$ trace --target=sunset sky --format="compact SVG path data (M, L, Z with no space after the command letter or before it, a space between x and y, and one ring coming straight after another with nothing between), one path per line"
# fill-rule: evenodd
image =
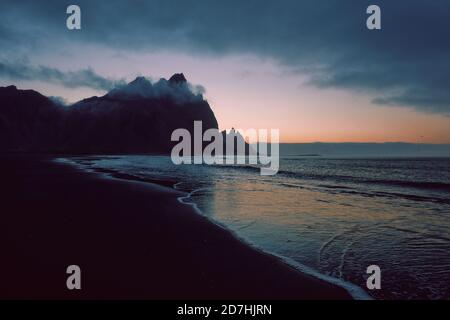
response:
M0 86L15 84L22 89L35 89L46 95L59 96L71 102L94 95L104 95L116 81L132 81L138 74L156 80L182 71L190 83L205 87L205 96L215 113L221 128L279 128L282 142L386 142L398 141L428 143L450 143L450 44L448 37L450 26L450 6L447 1L436 0L432 2L413 0L407 2L350 0L304 1L199 1L176 2L162 1L76 1L82 11L82 30L69 31L65 24L67 2L60 1L1 1L0 9ZM369 4L378 4L382 10L382 30L370 31L364 26L368 15L364 12Z

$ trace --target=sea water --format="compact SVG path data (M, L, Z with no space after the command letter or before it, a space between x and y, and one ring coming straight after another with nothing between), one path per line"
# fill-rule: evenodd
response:
M370 296L377 299L450 299L450 158L393 158L371 157L295 155L281 154L279 174L272 176L261 176L257 167L245 166L173 165L170 157L141 155L84 157L69 159L86 168L118 172L135 178L163 184L185 192L179 201L196 207L199 213L229 229L238 237L269 253L276 255L305 271L346 287L356 297L364 297L361 288ZM366 286L367 267L373 263L381 267L381 290L368 290Z

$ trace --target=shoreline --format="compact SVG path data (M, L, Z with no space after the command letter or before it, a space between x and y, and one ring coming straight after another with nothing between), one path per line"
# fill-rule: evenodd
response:
M355 284L336 278L323 274L288 257L266 250L250 240L240 235L235 231L218 221L204 214L195 202L186 202L185 200L191 198L192 194L198 191L197 189L190 192L184 191L179 191L184 194L177 197L178 202L193 209L196 213L211 223L228 232L237 240L243 244L263 254L275 259L279 259L283 263L301 273L306 274L320 280L337 286L344 289L353 299L360 300L373 300L373 298L363 289ZM148 183L166 188L171 191L175 190L178 191L177 186L180 182L173 180L155 180L136 176L111 169L95 168L89 168L89 164L83 164L77 161L72 160L70 156L54 159L54 161L73 166L82 171L93 172L99 174L108 179L114 179ZM87 160L82 158L81 161Z
M349 282L323 274L288 257L280 255L270 251L268 251L248 239L241 236L235 231L229 228L218 221L205 215L197 205L195 202L185 202L183 200L191 197L192 192L187 195L181 196L177 198L179 202L194 209L196 213L218 227L223 229L227 232L231 233L232 236L243 244L263 254L275 259L279 259L284 264L296 270L297 272L311 276L317 279L337 286L344 289L351 297L352 299L359 300L374 300L368 293L358 286Z
M4 178L2 192L6 200L3 205L2 223L8 230L0 236L6 251L5 262L1 266L2 273L10 275L0 286L1 298L40 299L282 299L350 299L349 295L344 289L300 272L276 258L249 246L234 237L229 230L225 230L197 213L189 206L178 202L179 192L152 183L120 179L106 179L96 173L82 172L72 166L53 162L51 157L21 156L0 156ZM78 261L85 275L83 289L77 292L66 290L65 285L66 276L64 265L74 264Z

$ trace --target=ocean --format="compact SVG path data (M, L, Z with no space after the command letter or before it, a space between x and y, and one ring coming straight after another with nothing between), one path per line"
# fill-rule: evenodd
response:
M179 201L195 208L197 212L234 233L236 237L261 250L279 257L300 270L344 287L356 298L395 299L450 299L450 157L391 157L375 156L295 154L282 149L278 174L274 176L260 176L258 167L246 166L173 165L169 156L140 155L73 157L64 159L86 169L115 174L130 179L143 180L164 185L185 192ZM366 288L367 267L375 264L381 268L381 289L370 290Z

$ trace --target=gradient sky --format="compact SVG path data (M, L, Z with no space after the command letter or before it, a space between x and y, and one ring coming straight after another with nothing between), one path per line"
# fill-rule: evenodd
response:
M344 141L365 142L398 141L432 143L450 143L450 31L450 2L437 0L431 2L416 0L405 1L325 0L321 2L309 0L281 1L118 1L16 1L2 0L0 7L0 85L14 84L21 88L31 88L50 96L59 96L71 102L93 95L102 95L120 81L130 81L140 74L156 80L182 71L190 83L205 86L205 95L215 113L221 128L279 128L282 142ZM82 31L68 31L65 25L66 7L70 4L79 4L82 12ZM365 28L366 15L365 10L369 4L378 4L382 10L382 31L370 31Z

